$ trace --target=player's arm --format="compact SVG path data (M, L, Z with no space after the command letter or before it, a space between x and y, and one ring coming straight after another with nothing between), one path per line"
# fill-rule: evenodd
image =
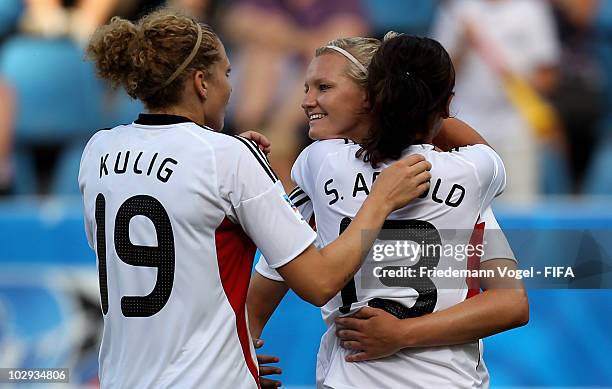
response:
M397 162L385 169L377 179L370 194L349 226L339 238L319 251L315 246L311 245L293 260L276 269L289 287L305 300L317 306L322 306L341 290L357 271L361 265L363 259L371 247L385 220L392 211L402 207L417 197L428 188L431 175L428 171L432 166L421 156L415 154Z
M468 145L481 144L489 145L488 144L485 139L473 128L466 123L456 118L444 119L437 135L433 140L433 144L444 151L448 151L454 148Z
M446 346L474 342L491 335L524 325L529 321L529 310L528 299L521 281L514 278L498 276L490 279L481 279L481 284L485 291L447 309L419 317L401 320L383 310L367 307L358 312L354 318L340 318L335 321L340 329L336 333L343 342L343 346L357 352L347 357L347 361L359 361L379 358L393 354L403 348ZM498 274L498 268L516 269L516 263L509 259L494 259L483 263L481 269L492 269Z
M249 327L252 338L259 338L264 328L271 316L286 294L289 288L283 281L278 281L267 278L256 272L255 272L251 279L247 297L247 310L249 317Z
M261 255L255 267L255 272L251 279L247 297L247 309L249 317L250 334L255 338L259 338L263 329L289 289L278 272L270 267L263 255ZM289 195L290 200L298 209L303 218L308 221L310 225L314 227L314 210L312 202L300 187L296 187Z

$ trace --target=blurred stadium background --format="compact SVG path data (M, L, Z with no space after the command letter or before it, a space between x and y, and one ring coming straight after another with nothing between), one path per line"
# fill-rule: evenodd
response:
M482 131L504 158L511 176L507 192L495 201L495 209L501 226L506 230L519 260L529 256L531 263L559 264L596 259L600 278L578 288L530 289L531 320L528 326L486 339L485 359L492 375L492 388L563 387L612 387L612 290L612 109L612 0L341 0L239 0L233 1L175 0L168 3L212 25L225 43L234 68L234 91L225 129L260 129L273 139L272 165L285 178L293 158L306 141L303 115L299 107L304 69L316 47L336 37L350 35L382 36L389 29L440 38L457 61L458 79L455 113ZM83 60L87 37L114 14L133 19L166 1L110 0L0 0L0 309L0 367L70 367L72 387L96 386L98 344L101 326L95 258L85 239L76 179L82 146L97 129L132 121L143 108L120 91L114 91L96 79L92 66ZM264 332L265 352L281 356L284 386L305 388L313 386L316 349L324 327L317 310L291 294L283 303ZM582 236L597 236L586 250L569 246L562 231L579 231Z

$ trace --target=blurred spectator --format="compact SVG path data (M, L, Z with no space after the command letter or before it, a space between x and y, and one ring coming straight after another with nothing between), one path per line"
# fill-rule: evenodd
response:
M12 126L15 109L15 101L14 94L9 85L0 78L0 100L3 104L0 104L0 195L4 195L9 194L13 177L13 165L11 160L12 156L12 135L13 133Z
M557 108L563 122L566 135L571 169L572 186L573 192L580 192L594 150L594 146L598 136L597 129L601 124L606 107L605 90L606 76L603 71L601 62L597 60L595 47L602 44L595 37L593 24L599 1L593 0L551 0L557 17L562 49L562 56L559 86L552 95L551 100ZM604 44L609 45L606 39Z
M6 38L0 55L0 100L4 103L0 109L0 193L30 194L43 193L63 194L78 193L74 178L82 145L82 136L88 136L107 122L131 120L141 107L122 94L103 89L99 81L95 80L93 68L83 62L80 46L85 44L95 29L116 14L133 20L153 8L166 4L164 0L24 0L19 0L17 11L4 12L5 16L10 14L20 18L18 24L21 34Z
M236 50L232 56L233 67L238 73L234 98L233 125L238 129L260 129L269 136L273 146L270 161L287 189L291 189L290 168L297 154L297 149L304 136L299 133L306 121L300 106L303 95L303 79L307 63L314 54L315 48L335 38L345 36L362 36L368 33L360 2L355 0L328 1L322 0L239 0L228 12L224 22L226 36Z
M74 7L66 7L61 0L25 0L26 6L26 10L22 20L21 26L23 31L45 37L55 37L69 35L73 37L77 42L84 44L97 27L103 24L112 14L119 0L78 0Z
M206 22L210 19L211 14L214 8L216 8L218 2L210 0L168 0L168 5L174 8L181 10L182 12L199 20Z
M456 97L454 101L453 112L479 130L502 157L506 165L508 181L505 195L512 198L531 199L538 191L539 182L538 151L537 137L525 114L531 107L520 107L521 98L516 98L516 85L523 92L527 89L535 96L530 100L539 99L533 90L542 95L546 95L555 88L557 80L557 69L560 53L559 44L549 4L539 0L455 0L444 3L434 24L433 35L444 44L455 62L457 73Z
M587 147L584 154L590 153L590 162L585 155L583 162L587 165L583 188L584 194L603 195L612 195L612 175L609 170L612 163L612 43L609 38L612 31L612 1L606 0L552 0L570 26L581 33L583 49L586 55L592 56L597 62L593 65L581 69L587 80L592 80L589 88L603 95L603 99L588 93L580 92L585 100L591 102L600 107L603 117L595 127L591 137L594 146L592 151ZM582 124L577 122L575 131L579 133L579 137L589 137L589 126L594 118L589 118ZM582 101L583 105L588 105L587 101ZM592 71L593 67L600 71ZM587 117L585 112L581 117Z

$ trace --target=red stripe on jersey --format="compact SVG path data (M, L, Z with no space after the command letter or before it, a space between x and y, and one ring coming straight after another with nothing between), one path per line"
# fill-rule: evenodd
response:
M240 225L232 223L229 219L225 218L215 232L215 236L218 264L222 284L226 295L234 311L236 319L237 333L247 366L256 382L258 387L260 387L258 371L250 351L250 338L248 333L245 306L252 265L257 247L244 232Z
M314 213L313 214L309 221L309 224L314 231L317 231L316 224L315 216Z
M478 255L478 250L475 250L477 246L482 244L484 234L485 222L478 223L478 221L474 227L473 232L470 239L470 245L474 248L472 254L468 259L467 266L468 270L480 270L480 255ZM480 294L480 281L478 277L473 277L469 276L465 278L468 289L468 291L466 299L474 296Z

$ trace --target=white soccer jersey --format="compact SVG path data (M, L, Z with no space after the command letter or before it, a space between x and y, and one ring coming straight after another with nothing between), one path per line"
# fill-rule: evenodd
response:
M104 327L100 356L100 379L102 387L147 388L258 388L258 368L247 325L245 302L254 252L257 246L266 256L271 266L276 268L292 260L314 241L316 235L291 205L285 192L256 145L242 138L229 136L199 126L185 118L169 115L142 115L134 123L96 132L85 148L80 166L79 183L83 197L86 233L90 245L97 253Z
M343 359L349 352L341 348L335 334L334 319L339 315L353 312L365 305L381 307L401 317L413 317L445 309L462 301L479 289L472 278L419 277L416 284L402 287L386 287L372 276L373 266L366 263L350 283L321 309L328 328L321 342L317 364L317 381L319 387L346 388L396 388L400 387L421 388L467 388L488 386L488 373L481 359L481 342L457 346L404 350L388 358L360 363L348 363ZM478 245L484 237L483 256L473 255L462 261L443 252L436 258L421 256L415 266L442 269L476 269L481 261L497 258L515 258L490 209L491 200L502 191L505 183L504 165L493 150L483 145L464 147L448 152L439 152L429 145L417 145L407 149L403 156L415 153L423 154L432 165L431 188L424 197L391 214L387 226L393 229L408 226L425 232L417 237L427 240L438 237L440 245ZM368 193L376 176L386 165L382 164L378 170L354 157L360 146L346 140L328 140L314 143L301 153L292 170L293 179L301 188L292 193L292 199L296 205L301 205L306 218L314 211L318 234L317 245L324 246L334 240L357 212ZM261 259L256 268L265 277L280 280L280 275L266 265L265 259ZM415 236L409 238L400 236L395 239L417 240ZM386 241L378 240L375 245Z

